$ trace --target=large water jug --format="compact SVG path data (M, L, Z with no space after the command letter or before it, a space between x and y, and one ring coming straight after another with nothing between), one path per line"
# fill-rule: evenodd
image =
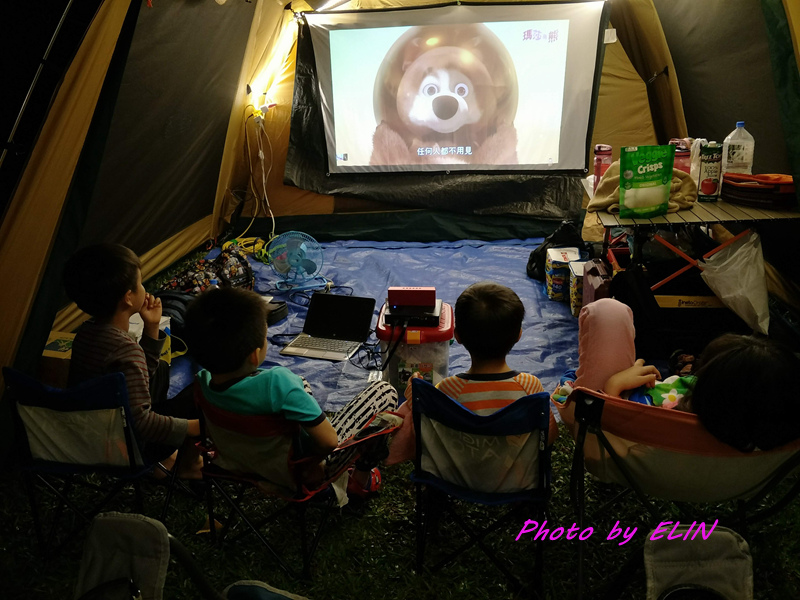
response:
M755 140L752 135L744 128L745 122L740 120L736 125L736 129L729 134L725 139L723 144L722 163L722 173L735 173L752 174L752 170Z

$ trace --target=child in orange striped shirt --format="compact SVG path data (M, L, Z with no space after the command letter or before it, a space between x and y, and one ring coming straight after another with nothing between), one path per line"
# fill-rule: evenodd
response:
M478 415L489 415L511 404L519 398L544 391L538 377L513 370L506 362L507 355L520 338L525 309L517 294L509 288L492 282L480 282L467 287L458 298L455 308L455 339L467 349L471 359L471 366L467 372L445 378L436 387ZM407 400L397 411L404 416L404 424L394 437L386 463L393 464L412 459L415 451L413 422L411 407L411 380L409 380L405 395ZM552 444L558 434L557 424L551 412L547 444Z

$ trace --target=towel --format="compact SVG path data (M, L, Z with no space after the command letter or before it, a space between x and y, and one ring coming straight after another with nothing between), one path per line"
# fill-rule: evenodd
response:
M619 181L620 177L619 172L620 166L619 161L615 161L609 167L601 179L594 194L587 207L587 212L593 212L606 211L613 214L618 214L620 195ZM670 191L668 213L672 213L686 209L691 209L697 199L697 185L688 173L677 169L673 169L673 176Z

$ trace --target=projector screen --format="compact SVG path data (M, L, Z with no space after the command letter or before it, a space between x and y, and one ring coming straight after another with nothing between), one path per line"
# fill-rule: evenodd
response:
M458 171L514 171L583 174L588 167L590 137L602 61L603 35L609 16L605 1L569 3L499 5L460 5L425 9L304 14L310 29L319 84L330 173Z

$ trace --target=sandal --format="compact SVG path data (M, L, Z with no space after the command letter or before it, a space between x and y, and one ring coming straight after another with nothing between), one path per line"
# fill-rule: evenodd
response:
M370 470L368 480L363 486L353 478L353 469L350 470L350 478L348 479L347 490L348 495L351 496L365 499L379 492L382 484L381 474L379 469L376 467Z

